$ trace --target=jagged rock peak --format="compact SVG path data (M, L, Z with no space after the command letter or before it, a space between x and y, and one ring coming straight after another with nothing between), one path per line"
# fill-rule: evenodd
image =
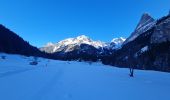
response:
M122 44L124 45L131 41L132 41L138 37L140 35L150 29L155 26L156 22L157 21L148 14L149 13L144 13L141 18L135 30L134 29L134 33L133 31L129 38L127 38L125 42Z
M151 15L147 13L144 13L141 18L136 28L136 30L137 30L146 25L149 23L154 22L156 20L152 17L151 16Z

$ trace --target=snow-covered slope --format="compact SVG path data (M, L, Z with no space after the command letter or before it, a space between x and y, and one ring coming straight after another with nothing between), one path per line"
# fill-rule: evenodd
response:
M115 43L116 44L122 44L126 39L122 37L118 38L114 38L111 42Z
M0 54L6 57L5 59L0 59L0 96L1 100L170 100L170 94L169 96L170 88L170 74L161 72L149 71L143 71L135 70L135 77L131 78L128 76L129 70L127 69L114 68L114 67L103 65L99 63L69 62L51 60L42 58L38 58L39 62L37 66L32 66L28 63L33 60L33 57L27 57L16 55Z
M95 47L96 48L102 48L106 46L107 45L103 42L99 41L94 41L88 37L84 35L80 35L82 36L79 36L75 38L70 38L66 39L54 44L53 43L49 43L44 47L39 49L42 51L49 52L47 53L61 52L59 51L69 52L75 49L72 49L76 46L80 46L82 44L87 44Z
M126 39L121 37L119 38L114 38L110 43L106 43L101 41L95 41L84 35L80 35L82 36L79 36L75 38L69 38L61 41L57 43L50 43L52 42L46 43L48 44L43 47L39 49L42 51L44 51L48 53L53 53L62 51L64 52L68 52L73 51L76 47L82 45L80 44L85 44L95 47L97 49L101 48L114 49L121 47L122 44L125 40Z
M109 46L109 48L114 49L120 49L122 45L125 41L126 39L122 37L118 38L114 38L111 42Z

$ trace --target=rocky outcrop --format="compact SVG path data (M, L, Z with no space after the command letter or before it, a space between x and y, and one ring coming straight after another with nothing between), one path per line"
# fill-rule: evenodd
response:
M164 19L164 21L163 21L157 25L156 24L155 29L151 37L151 43L160 43L170 41L170 17L166 17L168 18Z
M142 17L141 19L145 21L144 19L149 19L153 20L149 23L155 23L152 25L148 27L150 28L142 28L142 31L139 31L139 27L140 25L138 24L136 29L135 30L127 40L126 40L121 49L119 49L112 54L110 55L105 56L102 60L104 64L108 64L120 67L133 67L138 69L151 70L166 71L170 72L170 15L167 15L155 21L149 17ZM133 38L134 36L135 34L135 38Z
M149 14L145 13L144 13L141 18L136 28L135 27L134 33L133 31L129 38L128 37L124 43L124 45L128 43L129 42L133 41L135 39L140 35L145 32L149 30L153 27L154 27L156 22L154 18L152 18Z

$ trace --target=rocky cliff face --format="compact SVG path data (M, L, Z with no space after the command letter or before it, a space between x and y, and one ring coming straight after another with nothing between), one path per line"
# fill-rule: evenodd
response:
M167 17L166 19L166 16L164 20L159 23L159 24L155 26L155 29L151 37L151 42L152 44L156 43L160 43L170 41L170 17Z
M145 13L144 13L141 18L137 26L134 31L130 36L129 39L128 37L124 43L124 45L128 43L129 42L133 41L135 39L140 35L145 32L149 30L153 27L154 27L154 26L156 23L155 19L150 16L149 14Z
M137 27L130 37L124 42L127 42L123 44L122 48L113 53L112 55L104 57L102 61L104 62L102 63L114 65L121 67L123 66L126 67L132 67L140 69L147 69L163 71L170 71L170 15L168 15L166 16L161 18L155 21L152 19L148 17L146 18L142 16L141 20L142 19L151 19L150 23L147 24L152 25L148 27L150 28L142 28L142 32L141 30L139 34L138 27L140 26L138 23ZM132 36L133 38L135 34L135 38L132 39ZM153 24L149 24L151 23L155 23ZM141 23L141 22L142 21L138 22ZM137 37L136 35L137 33Z

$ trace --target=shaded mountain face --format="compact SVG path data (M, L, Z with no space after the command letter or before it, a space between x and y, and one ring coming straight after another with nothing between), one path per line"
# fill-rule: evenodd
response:
M155 21L152 19L148 17L145 19L149 19L151 20L149 24L148 28L142 28L142 32L141 30L139 34L139 28L137 27L141 26L138 24L136 29L135 30L127 40L126 40L121 49L117 50L114 54L103 57L103 63L108 64L115 65L120 67L121 66L128 67L132 67L140 69L147 69L163 71L170 71L170 15L167 15ZM146 18L142 16L141 20ZM134 36L135 34L135 38L133 38ZM141 23L141 22L142 21L138 22ZM137 33L137 37L136 35Z
M170 41L170 20L169 16L165 17L161 20L163 21L158 22L160 23L156 25L155 28L154 32L151 37L151 42L150 40L151 44L152 44L165 42Z
M71 51L67 52L63 51L53 53L53 55L55 55L59 58L57 59L66 60L76 60L83 61L81 60L86 61L97 61L99 58L99 54L101 51L101 50L96 48L93 46L86 44L80 44L82 45L77 46L79 45L74 46Z
M13 32L8 29L2 25L0 25L0 52L2 52L14 54L19 54L29 56L41 56L45 57L45 54L44 54L35 47L31 46L28 42L25 41L20 37Z

